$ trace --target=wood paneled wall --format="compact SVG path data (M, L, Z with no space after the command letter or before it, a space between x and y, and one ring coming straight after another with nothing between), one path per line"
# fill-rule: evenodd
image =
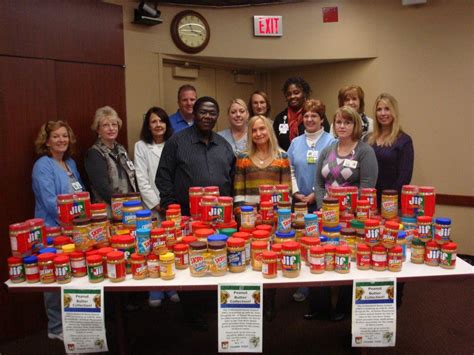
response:
M41 125L48 120L65 120L70 124L77 137L77 153L74 157L84 179L83 155L96 138L90 127L95 110L102 106L109 105L115 108L124 122L118 140L126 145L126 121L123 29L122 7L93 0L6 0L0 2L0 148L3 163L0 170L2 213L0 220L0 282L8 278L6 259L10 254L7 225L33 217L34 209L34 198L31 186L31 170L36 159L34 141ZM29 332L46 328L46 319L41 294L10 294L3 288L0 295L0 341L21 337ZM39 322L25 321L33 314L38 314ZM17 319L13 323L8 319Z

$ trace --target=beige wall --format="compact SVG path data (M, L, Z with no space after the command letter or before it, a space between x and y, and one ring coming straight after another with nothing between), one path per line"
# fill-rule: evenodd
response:
M230 60L267 59L274 64L276 60L294 60L293 65L288 68L268 71L268 91L271 95L274 115L285 106L280 90L285 79L292 75L301 75L311 83L315 95L326 102L330 117L337 105L337 91L341 86L352 83L360 84L366 92L366 112L372 117L372 106L376 96L383 91L391 93L399 100L402 126L412 136L415 146L415 167L413 184L434 185L439 193L473 195L473 90L473 2L469 0L429 0L426 5L403 7L400 0L366 0L342 1L309 1L293 4L226 9L196 9L208 19L212 33L210 45L196 57L202 59L209 57ZM144 27L130 24L137 2L116 0L110 2L123 3L126 71L127 107L130 146L137 140L141 116L144 109L153 104L159 104L159 67L158 54L183 55L172 43L169 33L169 24L174 15L185 7L160 6L164 23L154 27ZM460 245L461 252L474 254L472 234L473 209L439 206L437 215L452 216L454 225L453 236ZM251 16L258 15L284 15L284 38L253 38ZM321 7L339 6L339 23L322 24ZM335 63L301 65L308 60L339 60Z

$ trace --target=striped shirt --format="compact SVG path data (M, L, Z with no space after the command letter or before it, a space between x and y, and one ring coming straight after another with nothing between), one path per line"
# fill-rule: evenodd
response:
M237 158L234 182L234 202L236 205L251 204L258 204L260 200L259 190L259 186L267 184L269 185L286 184L291 190L291 176L290 163L286 152L281 152L267 167L261 168L254 164L254 163L246 153L240 153Z

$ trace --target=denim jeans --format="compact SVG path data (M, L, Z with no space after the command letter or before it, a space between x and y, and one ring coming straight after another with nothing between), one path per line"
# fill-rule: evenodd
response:
M48 319L48 333L56 334L60 334L63 332L62 325L61 295L61 292L44 292L44 302L47 315Z
M169 299L171 297L178 292L174 291L165 291L167 292L159 291L150 291L149 295L149 299L152 300L157 300L161 299L161 300L165 298L165 292Z

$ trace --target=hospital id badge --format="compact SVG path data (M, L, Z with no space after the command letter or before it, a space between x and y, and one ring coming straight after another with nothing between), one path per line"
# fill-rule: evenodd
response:
M345 167L347 167L353 169L357 168L358 162L355 160L349 159L345 159L343 165Z
M128 166L130 170L133 170L131 171L135 170L134 166L133 161L128 160L127 163Z
M279 124L279 134L287 134L288 130L289 132L289 127L288 123L283 123Z
M307 155L307 163L310 164L315 164L317 162L318 156L318 151L308 150Z
M74 192L78 192L82 191L82 185L78 182L76 181L71 184L72 186L72 188Z

